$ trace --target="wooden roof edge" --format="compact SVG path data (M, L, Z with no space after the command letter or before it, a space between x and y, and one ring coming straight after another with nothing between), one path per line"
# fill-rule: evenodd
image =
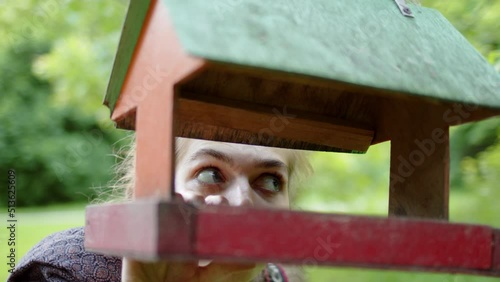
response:
M108 85L103 102L109 109L112 114L113 112L124 83L136 46L139 40L145 19L150 7L151 0L131 0L123 26L121 35Z

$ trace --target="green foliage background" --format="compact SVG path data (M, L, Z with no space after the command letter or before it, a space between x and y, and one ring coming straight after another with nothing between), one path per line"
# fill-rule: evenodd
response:
M17 171L17 206L44 205L72 201L88 201L95 198L99 187L105 187L112 176L112 167L115 161L112 145L121 146L119 141L125 134L115 129L109 118L109 112L101 103L106 87L127 6L126 1L64 1L60 0L38 1L11 1L0 10L0 68L0 150L0 172L12 168ZM1 205L5 205L6 193L1 193Z
M5 172L11 168L16 169L18 180L18 206L48 205L54 203L74 201L87 202L97 196L95 187L105 187L112 177L115 150L127 142L123 140L126 133L115 129L109 118L109 112L101 103L110 73L128 3L124 0L96 1L56 0L39 1L35 0L13 1L0 0L0 112L0 171ZM313 153L311 158L316 174L305 182L295 204L297 208L326 212L385 215L387 211L388 192L389 144L375 145L366 155ZM496 118L479 123L465 125L452 129L451 158L451 220L500 226L500 188L500 119ZM433 1L421 1L423 6L436 8L448 18L499 72L500 70L500 1L480 0ZM343 269L311 269L311 281L486 281L491 279L463 276L405 273ZM1 193L0 205L5 205L6 193Z

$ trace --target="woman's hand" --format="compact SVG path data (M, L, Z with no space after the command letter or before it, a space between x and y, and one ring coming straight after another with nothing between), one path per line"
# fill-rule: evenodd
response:
M122 281L131 282L177 282L181 281L190 282L222 282L245 281L250 281L257 276L260 268L256 269L256 264L232 264L207 261L186 262L172 261L144 262L124 258L122 264ZM198 207L205 205L227 205L228 201L224 197L218 196L209 196L205 198L195 194L187 193L183 193L183 195L177 194L176 200L188 202Z

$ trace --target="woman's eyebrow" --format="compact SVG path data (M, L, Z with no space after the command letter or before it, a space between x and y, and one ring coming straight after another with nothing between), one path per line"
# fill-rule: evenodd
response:
M288 168L286 164L279 160L271 159L260 159L255 163L257 163L256 165L257 167L266 168L283 168L287 170L288 170Z
M191 156L190 161L194 161L200 158L209 156L232 165L236 162L227 154L221 151L209 148L205 148L198 151ZM288 170L288 166L283 162L279 160L275 159L257 159L255 163L256 163L256 167L265 168L283 168Z
M205 148L198 151L194 154L191 156L190 161L193 161L199 158L205 157L208 156L215 158L219 160L227 163L232 164L234 163L233 159L228 155L224 153L223 152L208 148Z

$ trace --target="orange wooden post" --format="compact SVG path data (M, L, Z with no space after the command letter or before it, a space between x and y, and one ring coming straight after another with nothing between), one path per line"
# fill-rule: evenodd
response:
M173 117L175 93L174 85L203 65L203 60L188 56L181 47L170 21L167 9L161 1L151 1L144 23L142 32L130 63L130 70L125 78L120 97L116 104L111 118L119 124L133 116L135 126L142 130L137 130L137 141L136 180L134 192L134 197L157 196L169 198L173 187L174 153L174 121ZM166 46L158 44L158 37L170 43Z
M420 101L386 101L380 105L384 114L380 116L380 134L391 140L391 154L389 206L389 214L396 216L405 216L442 219L448 219L449 179L449 126L442 118L443 106L432 107Z

